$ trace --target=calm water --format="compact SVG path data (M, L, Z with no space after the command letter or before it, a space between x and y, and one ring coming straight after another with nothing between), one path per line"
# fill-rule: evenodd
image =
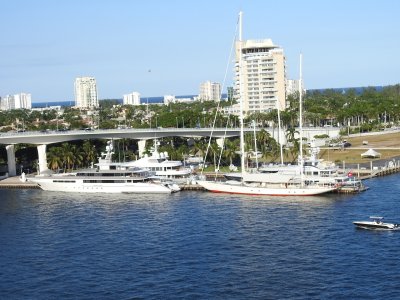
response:
M371 215L383 215L387 220L400 222L400 174L368 181L369 191L356 195L332 195L324 197L296 198L266 198L213 194L202 192L183 192L169 196L91 195L56 193L33 190L0 190L0 299L228 299L400 299L400 232L378 232L355 229L351 221L367 219Z

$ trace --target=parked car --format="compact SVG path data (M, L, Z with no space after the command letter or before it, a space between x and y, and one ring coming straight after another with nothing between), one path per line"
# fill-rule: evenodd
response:
M352 146L351 145L351 143L347 142L345 142L341 145L345 148Z

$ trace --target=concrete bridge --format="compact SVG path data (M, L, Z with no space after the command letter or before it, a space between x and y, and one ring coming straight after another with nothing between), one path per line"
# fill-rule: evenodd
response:
M130 129L84 130L58 131L33 131L13 133L0 133L0 144L5 144L7 153L8 171L9 176L16 176L15 152L14 145L22 143L37 145L39 166L39 173L47 170L46 146L50 144L76 140L99 139L122 139L122 138L138 140L139 152L140 154L144 152L146 140L160 138L175 136L191 138L209 137L210 136L217 138L217 143L222 146L224 137L232 137L240 135L240 128L159 128L141 129L134 128ZM313 128L303 128L303 136L309 139L315 135L326 134L332 137L339 135L339 128ZM278 129L264 128L273 137L278 140ZM285 137L285 133L282 129L280 135L282 143L286 143ZM254 133L254 128L245 128L244 133ZM256 131L262 130L260 128L255 128Z

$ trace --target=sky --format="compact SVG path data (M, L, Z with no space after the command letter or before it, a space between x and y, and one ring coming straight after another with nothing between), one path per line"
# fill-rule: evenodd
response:
M74 81L76 77L89 76L96 77L99 99L115 99L137 90L144 97L171 95L194 95L199 93L199 84L208 80L222 83L225 89L233 83L233 71L231 51L237 28L238 13L243 10L243 39L271 39L277 45L283 48L286 58L287 78L299 79L299 55L303 55L302 72L306 89L391 85L400 83L400 0L279 0L167 0L34 0L0 0L1 7L0 46L0 96L24 92L31 93L33 102L74 101Z

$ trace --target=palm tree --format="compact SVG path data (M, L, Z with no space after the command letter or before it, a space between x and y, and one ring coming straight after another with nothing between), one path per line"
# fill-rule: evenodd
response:
M232 140L226 139L225 144L224 156L228 159L229 159L231 165L233 164L233 160L237 155L237 151L239 151L239 139L236 139Z
M210 148L213 155L213 157L214 165L216 169L220 167L218 166L217 165L217 158L221 152L221 149L218 144L215 141L210 144Z
M94 145L88 140L87 140L83 143L82 148L82 157L86 167L90 166L96 160L97 156Z
M72 152L74 156L73 165L72 169L76 169L76 168L81 166L83 161L83 153L81 148L75 145L72 145Z
M51 147L48 152L47 154L48 166L52 171L57 170L61 168L63 163L60 157L61 149L60 147Z
M295 138L295 134L299 134L299 132L293 127L289 127L286 133L286 141L292 145L290 149L291 155L292 153L293 162L296 161L300 151L300 145L299 138Z
M62 157L62 159L64 170L70 170L71 168L74 164L75 163L74 150L71 144L67 143L64 143L61 145L60 154Z
M204 156L206 152L207 148L207 143L202 139L195 141L194 145L193 145L191 150L190 152L194 155L199 155L199 154Z

